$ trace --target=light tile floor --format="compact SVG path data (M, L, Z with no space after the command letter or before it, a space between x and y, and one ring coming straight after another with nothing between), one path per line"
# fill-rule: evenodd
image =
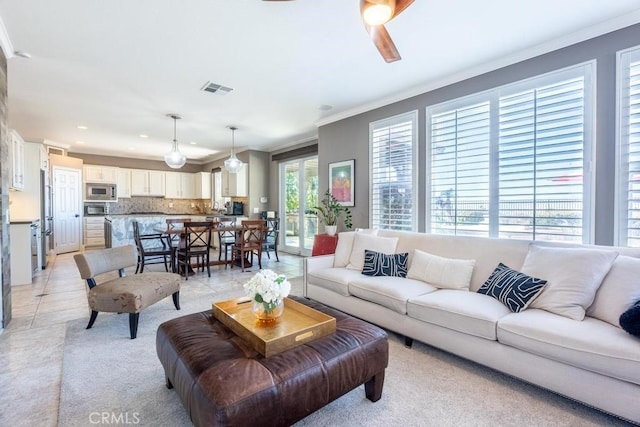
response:
M66 322L77 319L89 319L89 310L86 297L87 285L80 277L71 253L57 256L51 260L46 270L38 273L31 285L14 286L11 293L13 318L9 326L0 333L0 419L0 426L57 426ZM204 272L191 277L183 286L196 282L204 284L215 293L216 284L221 280L248 280L256 272L257 266L244 272L239 268L226 268L220 266L211 268L211 278ZM279 252L280 262L276 262L272 252L270 259L263 255L262 268L269 268L290 278L302 276L302 258ZM162 264L145 267L152 271L164 271ZM126 272L133 275L134 269Z

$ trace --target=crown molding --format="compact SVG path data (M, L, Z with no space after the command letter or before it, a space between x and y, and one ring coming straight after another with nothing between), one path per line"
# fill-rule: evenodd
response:
M14 49L3 21L0 16L0 46L4 53L6 58L9 59L14 56Z
M618 30L640 23L640 10L617 17L535 46L519 51L514 54L467 69L461 72L452 74L442 79L436 80L381 99L346 110L324 118L315 122L316 127L322 126L401 101L434 90L492 71L551 52Z

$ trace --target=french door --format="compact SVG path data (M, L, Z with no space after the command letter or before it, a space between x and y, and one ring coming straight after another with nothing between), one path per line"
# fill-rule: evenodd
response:
M284 251L305 256L310 256L313 245L314 237L317 232L318 221L317 217L312 211L313 207L318 205L318 160L317 156L287 161L280 164L280 211L285 214L280 216L282 221L280 234Z

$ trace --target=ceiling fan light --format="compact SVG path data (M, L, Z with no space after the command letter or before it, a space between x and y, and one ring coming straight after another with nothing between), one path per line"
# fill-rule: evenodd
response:
M362 13L363 19L367 25L372 26L377 26L382 25L388 22L393 16L394 10L391 4L368 4L364 6Z

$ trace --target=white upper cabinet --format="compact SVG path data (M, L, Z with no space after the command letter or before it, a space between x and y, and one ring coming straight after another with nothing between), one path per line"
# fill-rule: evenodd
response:
M104 166L88 165L84 165L84 181L88 183L104 183L117 184L118 180L118 169L120 168L114 167Z
M196 198L196 189L195 174L175 172L165 172L165 198L186 199L191 199Z
M248 194L248 165L245 164L238 173L230 173L224 168L222 168L222 197L246 197Z
M202 199L210 199L212 195L212 174L209 172L200 172L195 174L195 198Z
M165 197L165 178L164 176L165 172L159 171L132 169L131 172L131 196L156 196Z
M117 193L118 198L131 198L131 170L119 168L118 172Z
M18 190L24 189L24 142L18 133L13 130L11 130L9 134L10 142L9 146L10 182L10 188Z

